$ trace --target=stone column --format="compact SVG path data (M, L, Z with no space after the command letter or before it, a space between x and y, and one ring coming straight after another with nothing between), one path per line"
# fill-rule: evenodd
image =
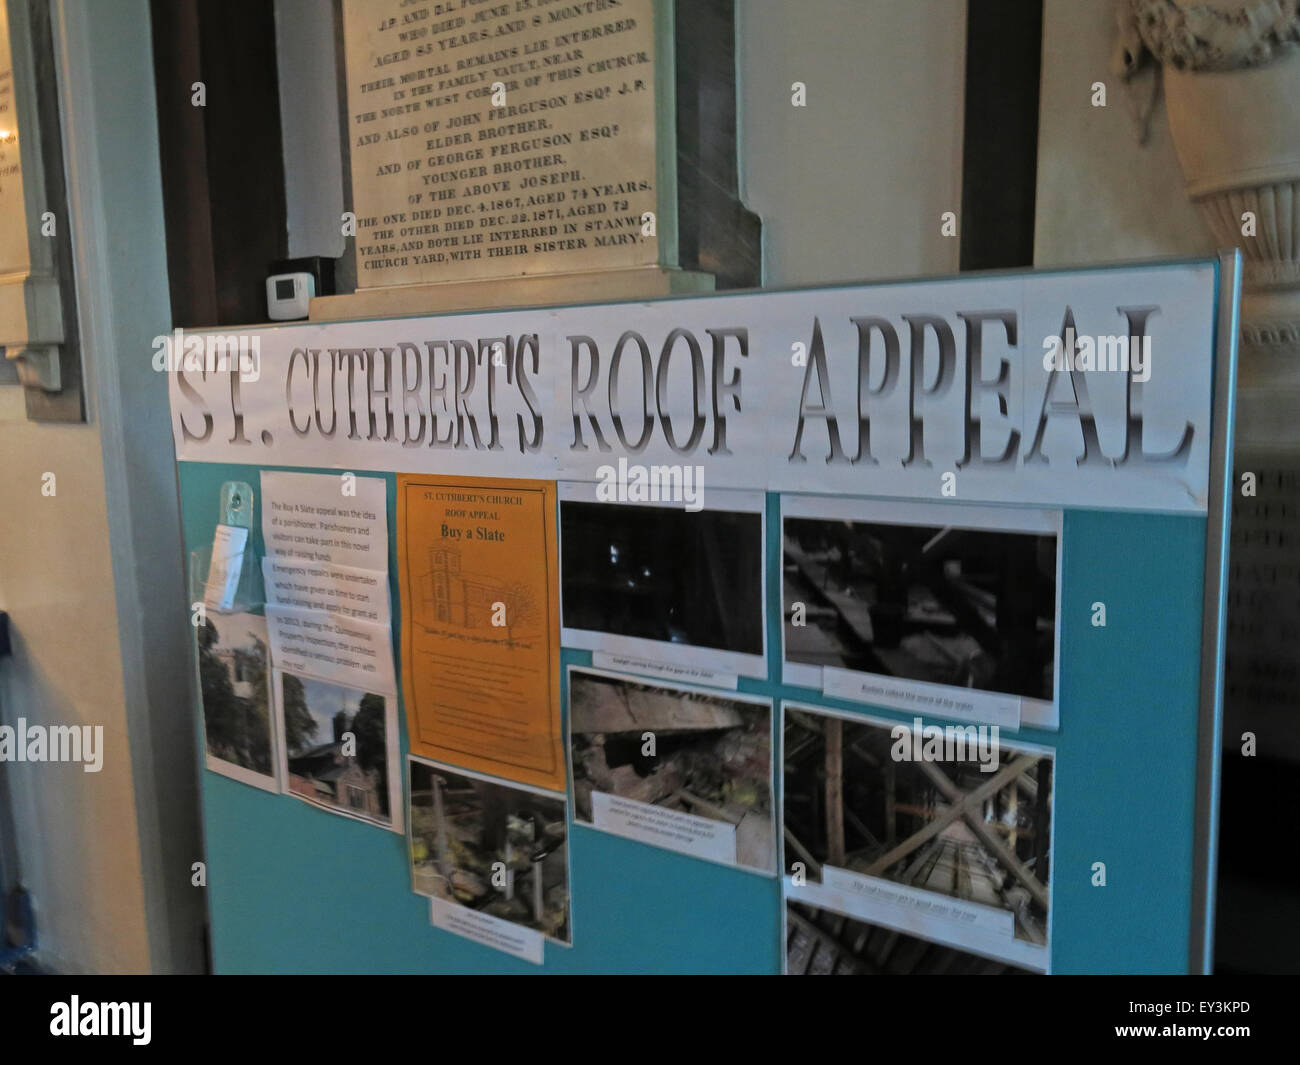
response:
M1245 264L1238 379L1230 572L1225 749L1239 745L1244 731L1258 734L1261 754L1300 760L1300 483L1300 103L1300 4L1295 0L1127 0L1127 15L1143 46L1161 64L1171 132L1186 182L1186 191L1221 246L1240 248Z

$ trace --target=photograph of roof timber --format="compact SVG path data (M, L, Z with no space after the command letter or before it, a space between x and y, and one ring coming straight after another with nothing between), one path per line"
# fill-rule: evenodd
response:
M966 529L952 526L914 525L787 517L784 521L784 574L785 660L1052 701L1054 697L1057 537L1030 533ZM796 624L795 603L803 603L803 624Z
M562 500L560 505L562 618L563 627L756 655L763 654L762 565L762 516L758 513L716 510L685 511L681 509Z
M944 751L936 760L894 760L895 750L915 751L912 726L893 726L785 706L784 723L784 859L787 870L803 861L808 881L820 882L823 865L885 879L917 891L927 891L1011 912L1017 938L1046 946L1050 888L1052 755L998 744L991 750ZM895 728L907 730L902 740L894 739Z
M774 811L772 800L772 703L757 703L574 669L569 674L571 754L575 821L593 823L592 792L603 793L734 825L737 865L772 873L776 872ZM653 753L647 754L646 732L653 734Z
M413 892L456 902L465 907L536 930L563 943L570 942L568 849L565 804L561 796L454 772L443 766L412 758L410 762L410 837Z
M786 973L790 975L1037 975L1031 971L1002 961L992 960L952 947L801 903L789 901L786 912Z

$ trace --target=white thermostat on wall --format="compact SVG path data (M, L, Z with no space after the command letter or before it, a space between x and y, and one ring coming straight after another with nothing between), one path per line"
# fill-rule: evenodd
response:
M309 302L315 295L315 278L310 272L293 272L273 275L266 279L266 292L269 318L274 321L308 318Z

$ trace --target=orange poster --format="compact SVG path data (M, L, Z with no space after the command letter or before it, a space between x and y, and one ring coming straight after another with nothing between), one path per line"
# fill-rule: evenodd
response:
M559 625L554 482L397 475L398 558L402 617L402 666L411 753L528 784L562 791L566 788L559 693Z

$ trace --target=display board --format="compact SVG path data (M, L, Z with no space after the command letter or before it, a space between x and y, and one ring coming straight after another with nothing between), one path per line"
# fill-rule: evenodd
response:
M221 972L1183 972L1207 969L1212 901L1236 266L1235 259L704 297L639 303L271 328L240 336L176 335L168 348L176 444L204 702L197 710L214 967ZM243 526L230 512L231 491L256 512Z

